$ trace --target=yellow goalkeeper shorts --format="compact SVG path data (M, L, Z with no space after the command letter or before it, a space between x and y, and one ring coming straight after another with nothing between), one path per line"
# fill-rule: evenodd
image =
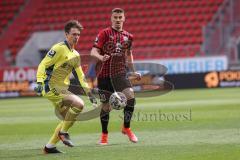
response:
M47 92L46 93L44 89L42 93L43 97L44 97L51 101L56 108L61 108L62 106L63 100L66 95L73 94L69 91L68 91L66 87L62 88L64 87L59 88L61 87L57 88L52 88Z

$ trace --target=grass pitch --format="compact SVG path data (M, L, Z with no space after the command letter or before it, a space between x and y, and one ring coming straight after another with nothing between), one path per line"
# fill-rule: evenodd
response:
M67 153L55 155L43 155L41 150L50 137L58 122L51 104L47 99L41 98L24 98L0 100L0 160L14 160L12 159L33 160L58 160L62 159L67 160L77 160L81 159L88 160L121 160L125 159L134 160L209 160L217 159L220 160L238 160L240 156L240 88L230 88L228 89L207 89L185 90L176 90L162 96L150 98L141 98L137 99L137 104L132 123L132 127L139 139L139 143L133 144L124 136L120 132L123 117L121 111L113 111L110 116L109 133L109 146L98 146L97 144L100 134L100 123L98 118L88 121L77 122L70 130L71 135L76 147L72 148L68 148L59 142L58 148Z

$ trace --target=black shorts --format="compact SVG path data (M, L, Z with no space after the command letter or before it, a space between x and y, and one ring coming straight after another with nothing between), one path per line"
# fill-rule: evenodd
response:
M127 77L122 75L121 76L117 76L113 78L108 78L110 77L104 78L98 78L98 86L100 99L102 103L108 103L109 99L109 98L113 92L121 92L125 89L127 88L131 88L132 87L131 83Z

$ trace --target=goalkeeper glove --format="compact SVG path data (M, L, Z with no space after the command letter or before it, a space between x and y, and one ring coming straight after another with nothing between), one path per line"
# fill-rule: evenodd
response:
M90 92L88 93L88 97L93 106L93 107L97 107L97 100L94 95Z
M35 88L34 86L34 90L37 94L37 95L41 96L42 90L43 90L43 86L41 82L37 82L37 86Z

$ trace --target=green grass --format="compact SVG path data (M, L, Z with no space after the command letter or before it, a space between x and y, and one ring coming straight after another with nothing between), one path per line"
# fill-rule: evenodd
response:
M137 104L132 123L132 127L139 138L139 143L135 144L130 143L126 137L120 134L120 130L122 122L122 111L112 111L109 127L109 146L99 146L96 144L100 135L100 123L98 118L88 121L77 122L70 130L71 135L76 147L72 148L68 148L59 143L58 148L67 153L58 155L43 155L41 150L50 137L58 121L54 113L53 107L49 101L43 98L24 98L0 100L0 160L10 160L14 159L33 160L41 159L52 160L75 160L79 159L90 160L124 160L122 159L137 160L211 160L215 159L222 160L237 160L240 156L240 95L239 97L240 88L230 88L226 89L206 89L184 90L176 90L162 96L149 98L141 98L137 99Z

